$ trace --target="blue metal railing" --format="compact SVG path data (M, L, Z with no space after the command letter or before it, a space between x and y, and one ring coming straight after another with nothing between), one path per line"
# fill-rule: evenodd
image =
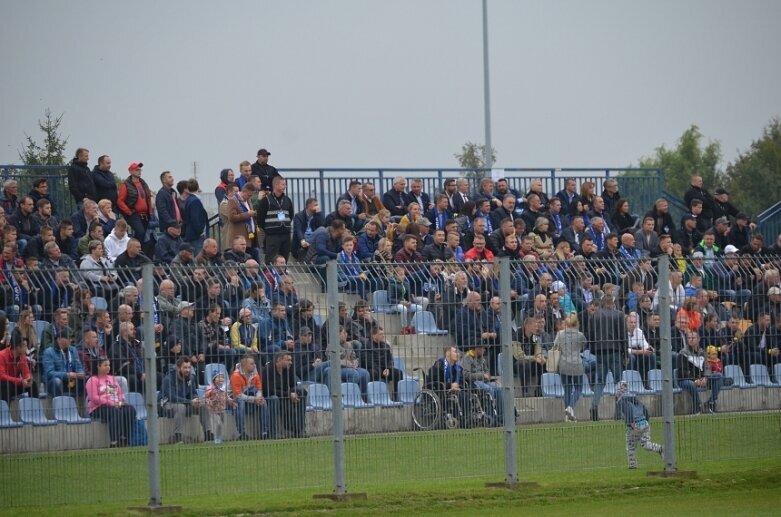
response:
M756 217L756 221L759 231L764 237L766 246L772 246L776 241L778 235L781 235L781 200L775 204L762 212Z
M400 175L406 179L422 179L423 190L431 195L442 191L445 179L463 177L467 174L476 172L490 177L492 171L485 169L431 168L360 168L303 169L279 169L287 179L288 193L297 208L303 207L307 198L316 196L324 213L330 213L335 209L336 199L348 190L349 182L354 179L375 184L376 191L379 196L391 189L394 178ZM542 179L543 189L550 196L563 189L565 179L572 177L579 183L590 181L595 182L597 195L602 192L604 181L611 178L617 179L622 197L628 198L632 212L645 212L661 194L661 175L659 169L593 168L504 168L504 175L511 187L525 194L532 179ZM481 176L467 175L472 193L477 191ZM644 175L623 176L627 172Z
M0 165L0 181L14 179L19 183L18 196L27 195L32 189L34 181L39 178L46 178L49 188L49 197L52 201L53 207L61 218L68 217L76 211L76 205L67 187L67 166L17 165Z
M357 179L363 182L373 182L379 196L391 188L395 177L400 176L410 179L422 179L424 191L430 194L441 192L445 179L465 177L470 181L470 190L475 193L483 174L490 176L492 170L485 169L469 170L457 168L291 168L279 170L287 179L288 186L287 190L297 210L303 207L307 198L315 197L320 201L323 212L329 213L335 209L336 199L348 190L350 180ZM580 184L586 181L595 182L597 195L602 192L604 181L611 178L617 179L622 197L628 198L632 212L645 213L661 194L661 175L659 169L593 168L505 168L502 175L507 179L510 186L524 194L528 192L531 179L542 179L543 190L551 196L564 187L565 178L574 178ZM39 176L49 179L50 195L60 214L70 214L75 211L75 204L67 188L67 167L48 166L0 165L0 174L3 179L17 179L20 183L19 192L25 194L31 189L33 180ZM209 191L212 185L204 184L204 190ZM214 177L215 186L219 180ZM630 171L633 175L624 175Z

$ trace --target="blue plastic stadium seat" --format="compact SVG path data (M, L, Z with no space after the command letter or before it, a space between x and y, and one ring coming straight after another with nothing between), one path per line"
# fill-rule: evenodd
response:
M417 381L409 378L406 378L398 382L399 399L404 404L413 404L420 390L419 385Z
M762 364L750 364L750 375L752 383L757 386L774 387L778 387L779 385L775 383L771 382L771 378L768 371L766 365Z
M205 375L204 382L206 385L210 385L213 377L217 372L221 372L224 376L224 381L226 386L230 382L230 378L225 365L221 363L210 363L205 365Z
M724 377L730 377L733 381L733 386L743 389L752 388L753 386L746 382L743 371L739 365L726 365L724 368Z
M415 381L419 380L417 376L410 376L407 372L406 365L404 359L400 357L393 357L393 367L403 372L403 379L414 379Z
M58 422L70 424L88 424L92 422L92 419L81 417L78 413L76 402L74 398L70 396L58 396L53 399L53 405L55 418Z
M372 297L372 307L374 312L381 313L395 313L399 312L396 306L389 303L388 294L387 290L378 290L373 292Z
M38 343L41 343L44 330L50 327L50 323L42 320L34 320L33 322L35 329Z
M361 394L360 387L355 383L345 382L341 384L342 396L342 403L344 408L367 408L372 407L372 405L363 401Z
M500 377L503 375L503 354L504 353L500 352L497 354L496 361L497 361L496 368L497 375Z
M615 395L615 383L612 371L609 371L605 378L605 383L603 391L603 394Z
M781 363L778 363L774 365L774 372L776 383L777 386L781 386Z
M95 309L98 310L107 310L108 308L108 304L106 298L96 296L91 298L91 303L95 305Z
M449 331L438 329L435 318L432 312L428 311L419 311L414 313L411 322L411 326L415 328L417 334L428 335L447 335Z
M11 418L10 411L8 403L4 400L0 400L0 428L15 428L22 427L25 423L15 421Z
M144 403L143 394L135 392L124 393L125 402L129 405L134 407L136 411L136 416L138 420L144 420L148 418L146 407Z
M395 402L391 400L389 393L387 383L380 381L373 381L368 383L368 386L367 390L369 403L375 406L388 407L395 407L403 405L402 402Z
M308 408L312 410L332 410L332 404L328 387L324 384L317 383L313 383L308 385L308 394L307 398Z
M114 376L114 377L116 381L119 385L122 390L123 395L128 393L129 391L129 387L128 382L126 377L122 376Z
M57 420L51 420L46 416L40 400L37 398L28 397L19 399L19 409L22 422L36 426L48 426L57 424Z
M624 370L622 373L622 378L627 384L629 388L630 392L637 394L649 394L653 393L653 390L649 390L644 387L641 376L639 372L635 370Z
M582 396L589 397L593 396L595 394L590 386L590 383L587 374L584 374L583 377Z
M563 398L564 394L564 391L560 375L556 373L543 373L542 380L542 393L544 397L550 397Z

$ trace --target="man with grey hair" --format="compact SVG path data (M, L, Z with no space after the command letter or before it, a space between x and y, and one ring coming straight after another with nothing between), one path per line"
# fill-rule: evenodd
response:
M74 213L71 217L74 231L73 238L78 240L87 234L90 223L98 219L98 206L96 202L89 199L86 199L83 204L82 209Z
M10 179L3 182L3 189L0 195L0 204L5 212L6 216L9 217L15 213L18 207L18 184L16 180Z
M456 182L456 191L451 200L451 203L453 207L454 214L465 215L461 213L465 204L470 200L468 195L469 189L469 181L465 178L459 178Z
M604 203L604 211L612 218L613 214L615 214L616 206L621 197L618 188L618 184L616 180L611 178L606 180L603 184L603 191L601 197Z
M352 212L352 207L351 202L343 198L338 204L336 210L327 216L324 223L326 227L330 226L333 221L338 220L343 221L346 229L353 233L355 233L358 229L356 219Z
M433 208L433 203L432 203L429 195L423 191L423 180L418 178L419 179L412 179L410 185L410 191L407 197L407 205L413 202L417 202L420 206L423 212L425 212Z
M392 216L401 216L405 215L407 208L407 196L405 192L406 184L406 179L400 175L394 178L392 188L383 195L383 204L385 208L389 210Z

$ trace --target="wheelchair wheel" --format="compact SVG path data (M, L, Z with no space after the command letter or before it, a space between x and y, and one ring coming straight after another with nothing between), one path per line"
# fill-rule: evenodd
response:
M428 430L434 428L440 420L441 408L439 400L435 393L429 390L422 390L417 396L414 402L413 409L413 420L416 426L422 430Z

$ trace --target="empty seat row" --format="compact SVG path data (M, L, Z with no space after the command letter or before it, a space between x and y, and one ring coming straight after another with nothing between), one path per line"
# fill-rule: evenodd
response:
M406 378L398 382L398 401L391 400L387 384L381 381L375 381L368 383L367 393L368 393L367 401L363 400L359 385L352 383L341 383L342 405L346 408L395 407L414 403L416 397L420 390L417 380L410 378ZM308 386L307 410L331 410L333 406L329 388L324 384L311 382Z

